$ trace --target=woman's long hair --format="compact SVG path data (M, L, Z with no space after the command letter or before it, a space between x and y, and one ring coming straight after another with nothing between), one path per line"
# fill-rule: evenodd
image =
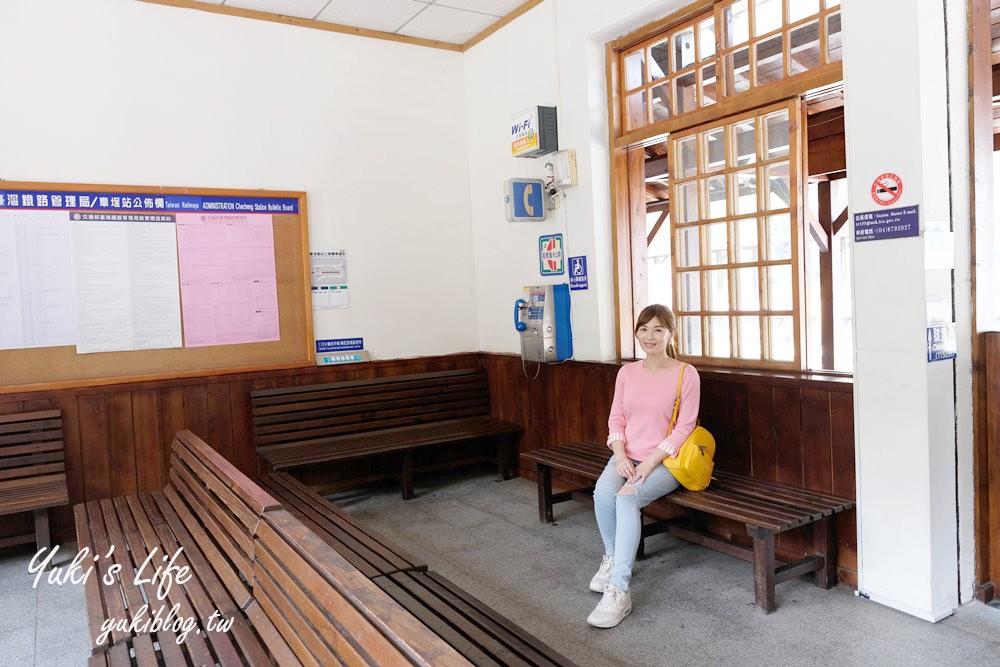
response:
M640 313L636 321L634 332L637 336L640 327L648 323L654 318L658 319L670 332L670 339L668 342L666 350L667 355L675 359L678 359L678 354L676 330L676 319L670 308L660 304L651 304L643 309Z

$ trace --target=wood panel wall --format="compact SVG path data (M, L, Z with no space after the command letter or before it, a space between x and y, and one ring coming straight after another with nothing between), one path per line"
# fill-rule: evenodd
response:
M258 465L252 442L249 393L254 389L476 367L478 355L472 353L348 365L236 374L29 393L0 395L0 414L54 408L62 410L70 503L160 489L166 484L171 441L178 428L190 428L249 476L258 474ZM73 539L74 532L71 506L52 512L53 534L58 539ZM29 530L28 515L0 516L0 536Z
M374 362L369 364L248 373L45 392L0 395L0 414L51 408L63 410L70 503L162 488L167 482L170 441L178 428L190 428L247 474L257 475L258 465L251 439L250 392L254 389L483 366L489 374L492 414L525 425L522 450L556 445L587 437L606 438L607 422L618 365L613 363L571 362L543 366L536 380L528 380L517 355L463 353L454 355ZM702 370L702 422L717 437L719 469L854 498L853 400L851 380L822 379ZM856 531L853 511L840 516L838 568L841 580L856 585ZM354 467L318 468L307 476L310 483L332 478L376 479L379 463L375 461ZM73 539L71 507L56 510L52 522L57 539ZM781 536L778 553L796 554L812 536L807 531ZM712 528L718 535L738 541L746 540L744 527L717 521ZM0 535L28 530L27 517L0 517ZM522 466L521 475L533 477L533 470Z
M975 502L974 511L976 516L977 596L985 602L989 602L997 597L997 586L1000 582L1000 331L980 334L981 349L984 361L985 399L982 403L985 414L985 433L976 436L977 450L975 456Z

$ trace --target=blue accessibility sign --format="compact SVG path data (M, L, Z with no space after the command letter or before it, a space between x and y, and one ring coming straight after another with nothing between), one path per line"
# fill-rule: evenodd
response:
M586 256L569 257L569 284L571 290L585 290L589 288Z

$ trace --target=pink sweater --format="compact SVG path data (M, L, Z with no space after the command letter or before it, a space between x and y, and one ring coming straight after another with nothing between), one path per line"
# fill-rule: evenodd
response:
M617 376L614 396L608 422L609 430L608 445L617 440L624 440L626 456L635 461L645 460L656 448L667 452L668 445L680 447L697 425L700 402L700 377L694 366L686 365L682 383L680 408L674 430L667 436L676 394L680 366L666 373L654 375L645 370L641 360L621 366Z

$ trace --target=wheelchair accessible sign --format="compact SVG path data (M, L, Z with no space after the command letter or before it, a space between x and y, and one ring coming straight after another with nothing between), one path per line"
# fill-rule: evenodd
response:
M586 256L569 257L569 285L571 290L585 290L589 288Z

